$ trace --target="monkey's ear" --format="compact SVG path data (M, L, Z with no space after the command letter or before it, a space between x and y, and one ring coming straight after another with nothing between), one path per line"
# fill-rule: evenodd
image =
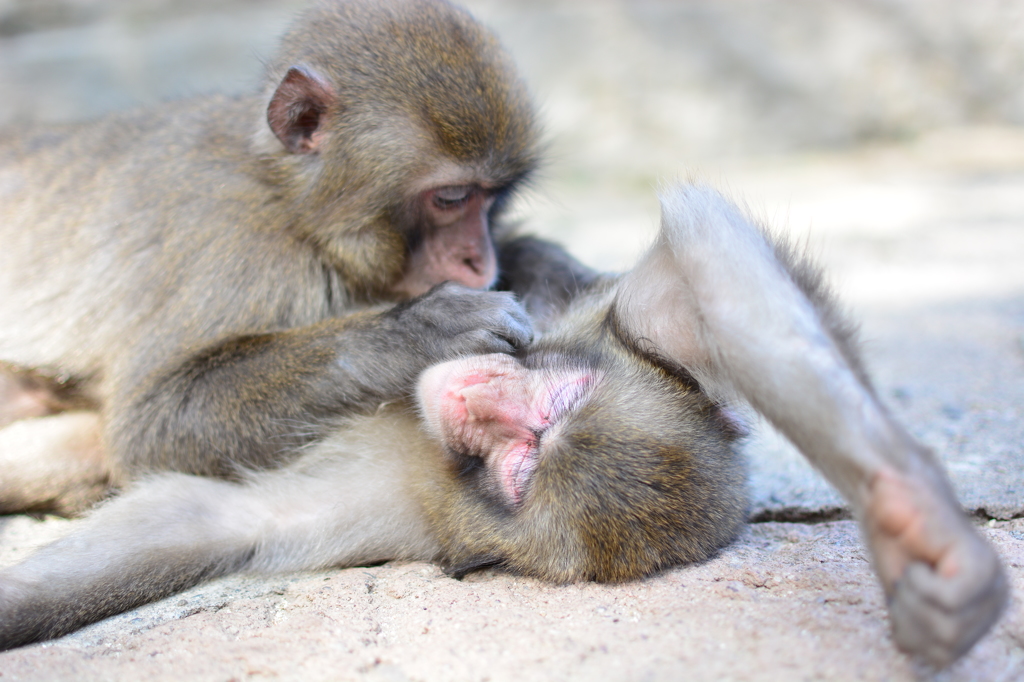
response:
M323 128L328 112L336 103L336 96L332 87L316 73L304 67L292 66L278 86L268 106L267 119L271 129L289 152L296 154L310 154L317 153L323 140Z

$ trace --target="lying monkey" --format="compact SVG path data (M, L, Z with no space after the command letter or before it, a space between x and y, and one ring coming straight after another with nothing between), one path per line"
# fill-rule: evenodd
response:
M374 415L352 415L334 434L282 469L249 473L241 483L169 472L143 480L90 515L69 535L0 573L0 647L8 648L61 634L213 577L239 571L283 571L406 559L437 560L455 575L491 564L554 581L630 579L682 562L701 561L735 536L746 506L743 465L733 446L741 429L717 396L740 396L780 428L846 496L862 526L889 602L895 640L903 649L941 667L965 653L994 623L1006 602L1007 584L995 554L965 518L939 465L885 412L863 375L846 326L830 302L818 272L752 225L734 206L707 188L685 186L664 195L662 231L650 252L626 276L600 279L587 288L531 347L514 353L470 356L431 366L419 378L414 401L397 394Z

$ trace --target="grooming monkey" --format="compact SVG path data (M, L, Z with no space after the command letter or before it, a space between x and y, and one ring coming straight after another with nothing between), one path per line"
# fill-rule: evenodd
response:
M884 410L863 375L847 327L833 308L818 272L748 222L733 205L706 187L680 187L664 195L662 233L631 274L593 282L530 348L518 352L464 357L427 368L417 382L418 413L398 395L374 415L353 415L330 436L281 469L251 473L240 482L166 473L146 479L99 509L69 535L0 574L0 645L8 647L56 635L215 576L240 570L271 571L366 563L398 558L438 560L455 574L493 563L554 581L628 579L672 564L703 559L733 536L745 509L742 467L731 445L740 429L715 395L740 396L776 424L844 493L860 522L889 602L895 639L901 648L941 667L958 658L993 625L1006 601L1007 585L995 553L964 517L939 465Z
M3 391L13 413L33 402L42 414L19 420L16 434L0 432L0 468L24 443L33 445L32 461L59 476L101 437L112 483L119 484L149 471L168 470L231 478L241 469L278 466L332 430L335 418L407 388L423 367L460 354L509 351L529 341L532 328L511 295L480 291L496 283L499 256L511 258L526 248L549 280L549 307L557 308L594 275L551 244L505 236L495 224L508 200L538 164L538 138L531 104L509 61L492 36L463 11L441 0L333 0L314 5L289 31L267 70L266 87L254 96L201 98L73 126L17 131L0 136L0 356ZM94 500L87 491L71 504L61 490L40 490L37 498L14 501L0 488L1 509L31 508L75 512ZM67 379L58 393L80 409L53 412L23 380L27 373ZM444 280L462 284L420 296ZM416 302L398 309L373 306L412 299ZM85 429L75 443L56 435ZM513 289L517 272L508 270L502 281Z

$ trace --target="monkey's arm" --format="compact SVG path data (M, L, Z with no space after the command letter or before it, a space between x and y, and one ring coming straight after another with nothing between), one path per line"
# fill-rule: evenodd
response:
M290 460L301 446L321 439L336 426L338 419L409 395L415 379L425 366L464 354L508 352L531 341L531 323L510 294L474 291L448 282L420 297L382 312L360 313L306 327L227 340L142 379L141 386L116 395L109 408L108 438L115 466L130 478L148 471L168 470L233 478L242 470L279 465Z
M438 552L410 488L430 454L415 420L391 413L386 417L357 420L286 468L254 474L241 483L180 474L162 474L138 483L79 522L67 536L39 550L23 562L0 571L0 650L66 634L87 624L164 597L208 579L240 571L273 572L374 563L391 559L430 560Z
M950 485L931 453L917 442L889 415L849 358L854 354L835 330L837 315L823 306L819 291L801 291L802 280L778 258L779 251L730 203L709 189L683 186L663 196L663 229L656 246L622 283L617 310L635 334L652 340L661 352L690 369L704 385L741 395L783 432L847 498L861 524L889 602L894 638L902 649L943 667L965 653L995 622L1006 603L1007 584L994 550L984 541L962 513Z
M573 299L597 280L599 273L579 262L561 246L535 237L525 236L510 239L499 244L499 289L511 291L519 298L537 327L541 331L564 311Z

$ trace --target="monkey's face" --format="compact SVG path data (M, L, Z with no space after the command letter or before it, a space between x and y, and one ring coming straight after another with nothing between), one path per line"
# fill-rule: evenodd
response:
M497 276L489 223L507 191L529 176L539 161L539 136L532 104L510 60L494 37L465 11L445 2L401 3L401 8L372 0L320 3L284 39L269 74L267 120L270 130L283 147L270 149L277 176L289 177L298 216L295 229L305 233L338 270L350 291L369 299L404 299L424 293L432 286L450 280L475 288L488 288Z
M509 355L493 354L464 358L434 366L423 374L418 385L418 396L427 429L445 445L447 453L464 469L479 463L484 468L483 483L485 488L510 508L516 508L523 502L544 441L556 434L566 416L585 401L599 374L593 371L570 366L530 369Z
M393 292L402 298L411 298L425 293L433 286L444 281L454 281L472 288L485 289L493 285L497 275L497 260L490 230L490 215L497 194L485 184L474 183L444 184L417 193L404 233L409 253L402 276L392 287Z
M502 355L472 357L436 366L423 374L417 392L427 429L444 446L444 473L424 500L428 517L442 547L444 564L456 575L490 563L558 582L582 579L621 580L641 576L676 563L704 559L733 537L745 512L745 470L732 445L735 435L722 425L715 407L703 393L613 343L596 352L570 353L540 343L521 359Z

